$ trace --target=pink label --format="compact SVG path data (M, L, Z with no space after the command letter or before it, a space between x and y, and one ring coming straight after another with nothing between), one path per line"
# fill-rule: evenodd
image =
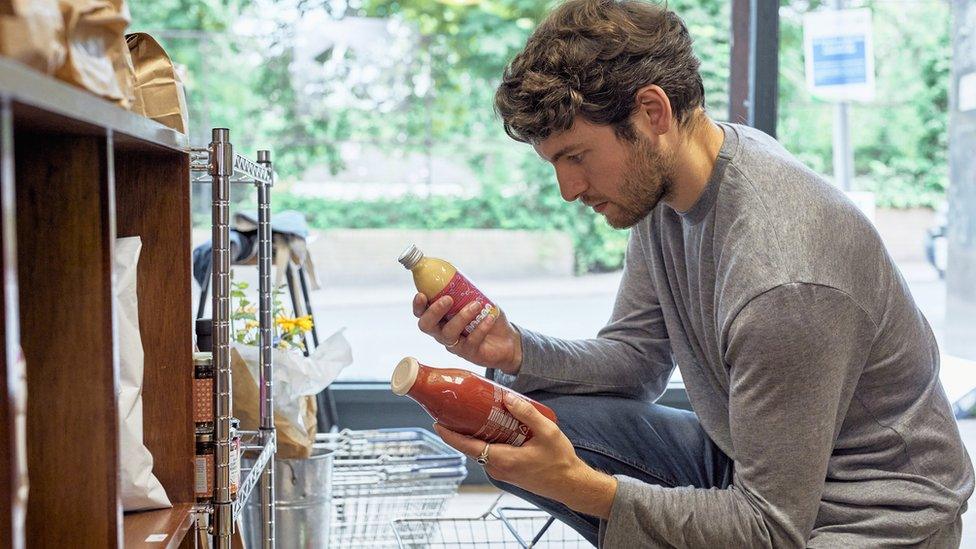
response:
M466 326L464 332L469 335L487 316L498 313L495 305L463 275L458 271L450 281L436 296L431 299L431 303L444 296L451 296L453 300L452 307L444 317L448 320L452 318L470 303L476 301L483 305L478 315Z
M481 429L472 436L493 443L502 443L520 447L528 439L529 428L520 422L506 410L503 404L503 390L495 386L493 394L493 404L485 423Z

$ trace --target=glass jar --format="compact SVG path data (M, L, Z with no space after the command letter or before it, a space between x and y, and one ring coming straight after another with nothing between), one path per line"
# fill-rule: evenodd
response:
M196 448L194 458L194 492L198 502L210 502L213 496L214 486L215 456L215 445L212 433L198 433L196 436Z
M214 391L215 371L211 352L195 352L193 358L194 371L193 390L193 416L196 434L214 432Z
M231 500L236 499L240 483L241 463L241 438L239 430L240 421L236 418L231 418L230 435L230 448L229 452L230 460L229 466L230 472L230 484Z

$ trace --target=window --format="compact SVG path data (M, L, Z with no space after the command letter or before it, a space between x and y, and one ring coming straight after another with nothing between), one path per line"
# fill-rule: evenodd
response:
M134 28L154 33L185 71L194 143L206 144L211 126L230 126L235 143L248 150L272 147L279 183L273 195L273 210L295 209L304 212L315 234L309 242L323 288L311 296L321 337L344 327L356 360L339 378L347 382L386 382L395 363L408 353L434 365L464 366L462 362L418 331L408 306L414 290L408 273L395 262L399 251L412 242L458 265L521 326L566 338L592 337L609 316L623 258L627 234L611 229L591 212L561 200L551 170L529 147L507 139L492 110L492 97L501 71L554 2L328 0L317 2L256 0L234 3L132 1ZM973 318L973 229L965 222L976 214L973 190L959 174L952 208L947 207L946 189L950 186L950 150L972 150L971 134L976 77L950 74L953 33L949 5L938 0L875 0L856 3L871 10L876 85L874 99L847 106L854 167L847 189L873 220L947 353L962 356L975 329L963 321ZM833 180L834 105L815 96L806 88L803 23L806 13L826 9L821 3L795 0L780 6L778 139L807 165ZM721 121L729 118L730 23L733 4L725 0L670 1L669 6L685 19L696 42L710 115ZM951 164L958 173L973 173L969 154L959 152ZM209 215L205 200L197 200L196 218L204 227ZM953 370L974 385L974 375L964 368ZM960 299L946 299L946 281ZM950 133L950 114L962 124Z

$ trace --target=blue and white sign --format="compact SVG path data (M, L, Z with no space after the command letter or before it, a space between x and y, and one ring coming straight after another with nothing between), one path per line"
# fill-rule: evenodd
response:
M813 12L804 15L804 43L807 86L811 93L823 99L837 101L870 101L874 99L875 87L874 61L871 19L871 11L867 9L851 9Z

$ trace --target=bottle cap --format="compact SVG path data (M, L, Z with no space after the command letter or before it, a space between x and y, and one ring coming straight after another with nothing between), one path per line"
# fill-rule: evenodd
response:
M424 257L423 253L415 244L411 244L402 252L398 258L398 260L407 270L411 269Z
M414 384L419 373L419 363L414 357L404 357L397 365L394 370L391 383L392 393L402 396L407 394Z

